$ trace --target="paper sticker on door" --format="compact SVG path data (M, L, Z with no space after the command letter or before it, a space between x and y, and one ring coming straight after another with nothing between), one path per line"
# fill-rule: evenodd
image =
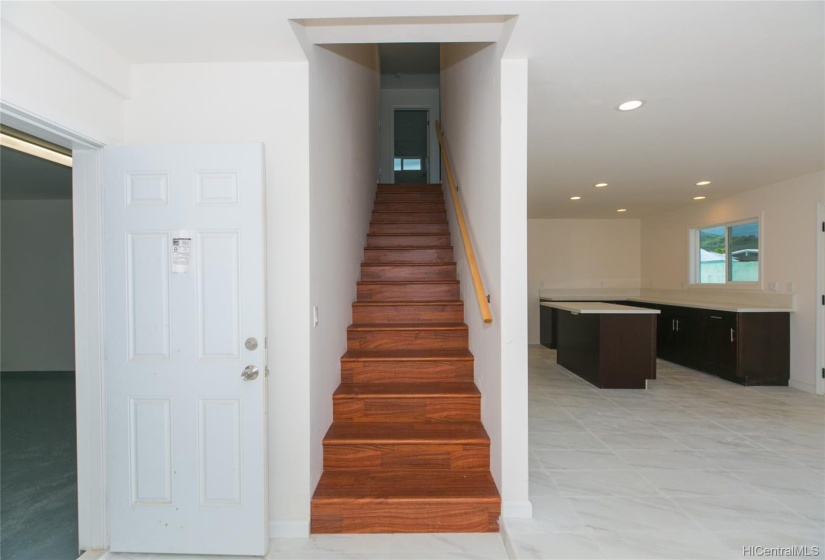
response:
M192 251L192 234L190 230L179 230L173 233L172 242L172 273L184 273L188 272Z

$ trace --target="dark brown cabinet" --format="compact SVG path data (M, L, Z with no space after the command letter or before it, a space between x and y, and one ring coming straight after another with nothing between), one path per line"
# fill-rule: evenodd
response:
M664 306L655 306L660 309L661 313L658 324L657 335L658 356L663 359L696 368L700 367L703 360L702 327L699 310L677 306Z
M633 306L658 309L656 335L657 357L669 361L721 377L745 385L788 385L790 369L790 316L788 312L732 312L638 301L617 302ZM541 340L543 344L556 349L560 329L558 323L556 310L542 307ZM547 344L545 344L545 323L550 327L547 332Z
M634 305L660 309L657 337L657 356L662 359L712 374L745 385L787 385L789 380L790 346L789 312L730 312L633 301Z
M705 367L700 369L729 379L737 377L737 313L714 311L705 311L704 318L706 346Z

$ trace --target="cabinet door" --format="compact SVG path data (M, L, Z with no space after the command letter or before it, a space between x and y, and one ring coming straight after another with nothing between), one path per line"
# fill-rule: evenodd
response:
M708 372L727 378L737 378L737 364L736 317L736 313L709 311L705 313L705 326L707 355L704 369Z
M694 368L701 368L705 360L706 350L701 322L701 316L699 310L682 308L675 316L675 338L677 342L675 361L686 366Z
M553 329L553 324L554 320L553 313L554 309L546 306L540 306L540 344L548 348L554 348L556 347Z
M663 360L673 361L677 352L677 345L675 325L675 316L663 309L657 320L657 356Z

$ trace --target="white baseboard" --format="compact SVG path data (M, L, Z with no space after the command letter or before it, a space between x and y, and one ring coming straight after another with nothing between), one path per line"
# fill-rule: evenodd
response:
M793 380L789 380L789 387L790 387L810 393L816 394L816 388L815 384L806 383Z
M270 521L269 526L269 538L305 538L309 537L309 520L299 520L295 521Z
M532 518L532 505L530 501L504 501L502 504L502 510L501 517L505 519L512 518Z
M104 555L108 553L108 549L91 549L85 551L77 560L97 560L101 559Z

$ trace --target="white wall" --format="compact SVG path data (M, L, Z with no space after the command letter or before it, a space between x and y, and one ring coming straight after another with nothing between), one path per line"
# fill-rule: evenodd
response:
M824 200L825 173L819 172L710 201L642 220L641 228L642 250L642 288L652 287L658 289L679 289L682 282L688 282L688 230L696 227L758 216L763 216L761 236L763 267L763 291L767 291L768 283L778 282L780 291L788 292L788 283L793 282L795 287L796 312L791 315L791 386L813 392L816 384L816 318L818 308L816 278L816 257L817 237L821 232L816 213L817 202ZM702 290L698 286L688 291Z
M344 45L326 47L312 46L309 50L310 174L310 303L318 307L319 324L311 329L310 369L311 373L310 434L310 486L314 489L321 475L323 457L322 440L332 421L332 395L340 383L340 358L346 351L346 328L352 321L352 303L356 297L356 282L360 277L360 267L376 189L375 170L375 152L379 90L378 53L376 45Z
M94 139L102 143L118 141L122 137L123 125L123 102L130 89L130 65L110 48L96 39L58 8L46 2L10 2L3 5L0 33L2 70L2 102L10 106L23 108L35 117L58 123L79 135Z
M394 108L430 108L429 119L429 144L428 148L429 168L429 183L440 183L441 166L437 136L434 124L436 120L440 120L440 94L438 89L381 89L380 96L380 119L381 127L379 133L379 160L377 164L379 171L379 183L394 183L393 165L394 147L393 136Z
M138 65L133 70L133 98L125 105L125 141L130 144L264 142L266 149L267 286L268 292L267 310L269 377L269 485L271 529L276 534L305 533L309 516L310 482L310 301L309 110L308 67L305 63L241 63Z
M0 306L2 310L0 361L0 371L75 371L74 340L72 237L72 200L8 200L0 204L0 260L2 299Z
M482 322L453 210L448 209L465 307L465 319L470 329L470 349L475 357L475 380L482 394L482 420L491 440L491 471L502 495L504 516L530 514L527 490L526 362L518 352L526 352L526 331L518 325L518 316L524 309L525 286L520 286L519 276L526 267L525 235L526 223L526 113L520 110L526 106L526 63L508 69L507 82L502 81L502 44L442 44L441 55L441 110L447 146L454 169L485 289L490 294L493 323L486 325ZM502 257L502 240L513 243L508 257ZM504 113L517 120L515 124L501 121ZM513 414L516 422L512 424L502 418L506 414ZM503 305L508 305L507 319L503 321ZM514 143L504 150L503 140ZM503 458L507 438L507 460ZM520 309L512 311L509 307L514 305Z
M640 288L641 252L641 221L636 219L529 219L528 223L529 339L531 344L539 344L539 289L544 288L568 289L615 288Z

